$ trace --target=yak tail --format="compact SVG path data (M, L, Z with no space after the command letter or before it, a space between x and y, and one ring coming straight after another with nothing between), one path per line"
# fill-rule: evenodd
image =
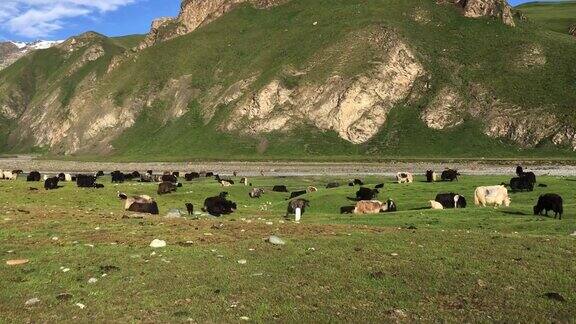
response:
M476 206L480 205L479 196L478 198L478 193L479 192L475 191L474 196L474 201Z

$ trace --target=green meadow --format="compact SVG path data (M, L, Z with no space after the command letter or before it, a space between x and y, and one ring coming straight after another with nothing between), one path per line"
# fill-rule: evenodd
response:
M249 179L254 186L267 189L262 199L249 199L249 187L237 185L225 189L239 206L236 213L218 218L202 215L170 219L164 217L171 208L184 209L184 203L192 202L198 211L204 199L224 190L212 178L188 182L174 194L157 197L155 184L130 182L113 186L108 177L101 178L104 189L79 189L72 183L64 183L61 189L46 192L40 183L28 183L21 179L14 182L0 182L0 322L240 322L244 321L267 322L573 322L576 317L576 261L576 237L568 235L576 231L576 178L541 176L537 181L547 185L529 193L512 193L512 205L507 208L482 208L472 205L475 186L500 184L509 180L508 176L464 176L457 182L426 183L420 175L413 184L396 184L388 177L365 177L366 187L386 183L378 198L396 200L399 212L367 216L339 214L339 207L355 204L346 197L353 197L357 188L346 186L349 179L336 177L259 177ZM284 183L292 191L316 185L320 191L304 196L311 204L298 225L285 217L288 194L270 192L271 186ZM124 212L116 195L119 190L130 195L147 194L157 198L161 216L139 216ZM564 198L565 214L563 220L532 215L532 207L539 195L546 192L560 193ZM427 202L441 192L457 192L467 197L469 208L457 210L429 210ZM264 240L271 235L278 235L286 245L272 245ZM148 246L153 239L166 240L167 247L154 249ZM9 266L4 262L13 259L29 259L26 265ZM344 186L334 189L325 189L326 182L339 181ZM40 300L34 305L24 305L32 297Z

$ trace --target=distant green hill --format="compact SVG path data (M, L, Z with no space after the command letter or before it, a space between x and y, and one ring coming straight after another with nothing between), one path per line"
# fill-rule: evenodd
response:
M576 40L518 20L514 29L493 18L464 18L458 8L426 0L294 0L271 9L257 9L245 4L193 32L135 52L130 49L141 39L112 39L91 33L52 49L35 53L0 73L0 106L5 117L0 120L0 134L4 139L4 152L39 152L124 159L353 159L395 157L576 157ZM171 22L168 28L178 28Z
M564 33L564 34L568 32L569 27L576 24L576 1L560 1L556 2L530 2L516 7L520 10L530 19L545 27L557 32Z

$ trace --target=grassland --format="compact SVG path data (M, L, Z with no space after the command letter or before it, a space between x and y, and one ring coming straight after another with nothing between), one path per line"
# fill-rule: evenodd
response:
M540 177L539 182L549 185L534 192L512 194L512 207L499 209L471 207L464 210L428 211L426 202L440 192L459 192L471 200L474 187L508 181L506 176L463 177L459 182L427 184L419 176L412 185L395 185L391 179L370 177L365 179L369 186L385 181L381 199L392 198L398 203L400 212L369 216L338 215L339 207L352 204L346 197L354 195L355 189L347 186L306 195L312 204L299 225L284 219L286 194L267 192L261 200L249 200L247 187L237 186L226 189L240 208L235 214L220 218L201 216L199 220L153 217L124 219L120 203L115 197L117 191L156 196L154 184L127 183L111 186L109 178L102 178L103 190L82 190L69 183L57 191L29 191L29 187L41 187L24 181L0 182L0 260L0 313L4 322L138 322L239 322L244 315L256 322L380 322L384 321L509 322L572 322L576 316L574 282L576 271L574 237L568 235L576 230L575 178ZM174 194L157 198L163 216L172 208L183 208L184 202L193 202L198 207L206 197L219 193L222 189L215 181L204 179L186 184ZM565 199L565 215L563 221L531 215L532 206L538 195L545 192L561 193ZM253 185L270 189L273 184L286 184L292 191L312 185L322 188L329 181L347 181L333 177L280 178L251 178ZM285 246L272 246L261 239L275 233L287 242ZM28 265L16 267L5 266L4 259L30 258ZM166 240L168 247L154 250L147 245L155 238ZM566 299L562 302L543 297L547 292L557 292ZM32 306L23 305L30 298L39 298L40 302ZM62 293L71 294L67 300L58 300L56 296ZM98 278L97 283L87 283L91 277ZM81 310L75 303L82 303L87 307ZM244 265L237 263L241 258L248 261Z
M519 9L531 20L546 28L563 34L567 34L570 26L576 24L576 1L558 1L554 2L533 2L521 5L517 7Z

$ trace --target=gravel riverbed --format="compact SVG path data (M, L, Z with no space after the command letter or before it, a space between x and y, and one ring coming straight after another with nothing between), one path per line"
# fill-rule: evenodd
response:
M391 176L399 172L411 172L417 174L421 174L428 170L440 171L449 168L458 169L462 174L479 175L514 175L516 163L512 161L502 164L480 162L458 162L450 163L428 162L396 162L374 163L352 162L343 163L321 162L136 162L128 163L40 160L27 155L0 158L0 170L13 170L20 169L26 172L37 170L42 173L91 173L102 170L107 173L116 170L120 170L124 172L153 170L156 174L165 171L178 171L183 172L198 171L212 171L224 175L229 175L236 171L238 175L247 176L256 176L262 173L266 176L315 176L328 175L335 176L358 175L378 175ZM526 166L526 170L532 171L539 175L566 176L576 176L576 166L568 165L536 163Z

